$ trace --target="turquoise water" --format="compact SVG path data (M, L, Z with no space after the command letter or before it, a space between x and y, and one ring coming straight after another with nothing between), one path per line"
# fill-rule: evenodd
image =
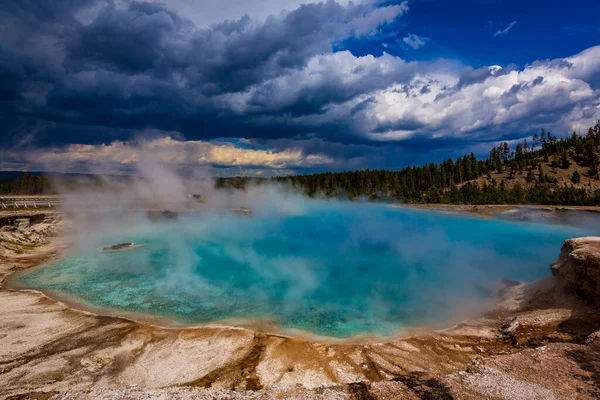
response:
M448 321L493 299L499 281L503 279L533 281L549 274L549 263L556 259L563 239L588 233L578 229L552 225L501 221L417 211L383 205L310 201L293 213L257 212L251 216L207 213L189 214L169 222L152 222L140 219L126 227L104 228L94 236L85 238L76 250L57 262L43 268L29 270L17 277L18 283L28 287L57 291L95 306L168 318L176 323L195 324L233 318L276 321L280 327L299 329L328 336L345 337L362 333L389 335L403 328ZM129 240L145 247L102 254L97 248Z

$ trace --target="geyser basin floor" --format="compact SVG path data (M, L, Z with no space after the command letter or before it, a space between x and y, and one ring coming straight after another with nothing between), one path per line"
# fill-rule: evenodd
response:
M169 319L178 324L194 324L233 319L274 321L283 328L295 328L322 335L344 337L368 333L388 336L404 328L447 322L493 300L498 282L503 279L531 281L547 275L548 267L563 239L587 234L581 230L559 226L487 220L367 204L316 202L304 203L298 212L274 215L258 210L251 216L199 214L168 222L152 223L140 217L131 229L109 225L97 235L79 244L73 253L50 265L25 271L14 279L17 285L54 292L96 307ZM133 242L144 246L120 252L100 253L98 248L119 242Z

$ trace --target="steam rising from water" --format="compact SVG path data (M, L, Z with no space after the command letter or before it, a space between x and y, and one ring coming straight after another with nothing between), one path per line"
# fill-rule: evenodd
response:
M65 190L66 206L72 215L75 246L73 253L53 266L24 273L20 279L26 285L60 292L101 307L164 317L179 323L189 324L235 318L275 320L279 325L334 336L347 336L367 332L390 334L404 327L447 321L468 312L476 310L487 301L492 301L500 279L535 280L545 275L563 239L583 234L575 229L545 225L488 220L398 209L389 206L308 199L282 186L256 186L242 192L216 191L210 179L203 175L187 181L150 158L139 164L141 178L125 183L119 180L106 180L101 187L78 191ZM97 248L126 241L144 244L142 248L100 254ZM144 208L182 210L176 219L150 218ZM252 216L234 214L229 209L241 206L253 208ZM206 200L202 204L188 198L187 193L200 192Z

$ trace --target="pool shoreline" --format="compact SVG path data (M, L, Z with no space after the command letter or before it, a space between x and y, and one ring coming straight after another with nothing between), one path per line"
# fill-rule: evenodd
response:
M532 277L515 276L498 274L496 281L474 281L468 284L475 286L481 282L481 288L491 291L488 299L477 297L477 307L471 307L469 297L461 298L455 294L451 294L446 301L450 300L452 305L447 307L429 308L427 301L431 298L435 302L437 297L428 294L420 295L417 299L422 299L423 303L418 303L414 310L425 310L422 315L430 314L426 317L411 317L403 319L400 303L389 303L389 309L398 309L397 318L388 326L396 328L393 323L397 324L398 329L388 329L384 320L382 325L378 325L380 320L375 320L373 325L360 325L360 318L355 326L373 327L373 330L363 329L336 330L327 328L322 330L318 326L314 330L312 325L290 324L284 319L277 319L278 313L246 314L238 313L239 317L224 312L221 319L203 319L200 313L200 318L196 318L191 315L196 310L187 311L192 318L187 319L187 315L171 313L157 310L154 314L152 310L154 298L144 297L144 293L133 292L140 296L138 302L128 303L94 301L94 297L88 296L81 291L81 283L77 290L71 290L69 286L62 283L68 281L70 269L65 271L62 278L58 279L58 284L44 285L44 279L51 283L54 279L52 273L46 274L34 273L43 279L19 280L22 274L53 267L50 261L45 260L40 265L17 272L6 278L4 285L8 288L34 290L40 292L49 298L59 301L72 308L84 311L101 316L113 316L131 321L169 329L187 329L213 327L232 327L245 329L268 334L331 343L374 343L412 335L416 332L423 332L445 328L459 322L464 319L476 318L482 314L491 312L497 305L499 299L495 298L494 292L501 289L499 282L504 278L532 280L540 275ZM100 275L104 280L91 275L90 282L112 282L112 287L117 283L115 294L129 281L111 281L112 272L108 276ZM56 254L53 260L65 258L69 253L73 253L73 249L65 247L60 254ZM306 313L307 319L313 318L311 312L304 309L300 313ZM368 291L358 290L358 296L365 296ZM123 266L128 265L125 260L119 259ZM152 249L153 245L145 245L145 249ZM88 257L94 257L94 255L87 255L87 251L81 251ZM144 270L134 274L141 277ZM439 318L435 318L430 315L442 314ZM72 269L76 278L78 269ZM124 268L119 267L115 274L120 272ZM451 276L460 276L452 271ZM378 280L382 276L373 274ZM425 289L418 292L428 293ZM332 320L322 319L326 323ZM419 304L426 304L420 309ZM318 311L315 315L326 312ZM244 318L248 315L255 318ZM80 265L88 265L82 261ZM158 305L163 306L159 299ZM497 268L487 268L492 271ZM101 272L105 269L95 269ZM136 307L139 303L143 307ZM407 213L398 213L402 216ZM219 314L206 314L212 316ZM438 306L431 304L431 307ZM172 267L163 267L167 269Z
M413 397L425 393L471 399L494 395L475 384L482 379L493 380L500 386L526 385L530 393L544 394L549 390L558 398L563 398L576 389L582 399L593 398L594 382L589 379L593 373L571 361L569 354L576 352L583 357L591 357L600 350L600 343L591 339L590 326L600 328L597 310L564 290L550 274L541 281L506 288L503 300L492 314L465 320L447 328L419 331L412 335L365 343L329 343L226 326L167 328L76 309L39 291L6 287L6 278L23 269L40 266L68 252L67 234L63 230L52 238L52 244L37 243L34 249L23 254L13 253L0 260L0 359L5 365L0 373L0 398L45 393L55 393L90 399L103 393L140 393L140 398L147 396L170 396L177 387L195 398L231 397L241 399L299 397L310 399L320 396L336 397L351 396L359 389L368 393L381 393L390 398ZM553 378L552 371L561 370L561 382ZM569 332L560 328L567 323Z
M18 275L28 270L36 268L46 268L49 262L58 260L68 252L66 248L63 252L55 254L50 258L36 265L12 272L1 281L2 287L10 291L27 292L39 294L50 300L61 304L73 310L94 316L115 318L138 324L169 330L196 329L236 329L293 339L298 339L327 344L369 344L382 343L392 340L410 337L439 330L450 329L465 320L478 318L495 314L502 299L498 298L489 301L476 312L468 312L455 317L445 323L433 324L426 324L403 328L391 335L379 335L375 333L367 332L345 337L328 336L297 328L283 328L275 320L234 318L202 323L179 323L169 318L150 314L131 312L95 305L60 291L39 288L22 285L17 282ZM500 286L499 290L506 289Z

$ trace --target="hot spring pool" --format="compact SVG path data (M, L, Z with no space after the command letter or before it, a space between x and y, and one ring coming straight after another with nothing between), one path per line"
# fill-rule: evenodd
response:
M165 318L177 324L194 324L234 319L276 322L281 328L294 328L326 336L343 337L366 333L390 335L404 328L447 322L494 298L496 285L502 279L532 281L548 275L550 262L557 258L562 240L589 233L578 229L552 225L514 222L439 214L381 205L314 201L306 203L299 212L289 213L256 212L252 217L230 214L198 213L159 223L142 220L127 227L101 229L99 233L84 239L72 253L51 264L23 272L14 279L21 286L49 291L86 304L119 312ZM97 251L103 246L128 241L144 246L136 249L105 253Z

